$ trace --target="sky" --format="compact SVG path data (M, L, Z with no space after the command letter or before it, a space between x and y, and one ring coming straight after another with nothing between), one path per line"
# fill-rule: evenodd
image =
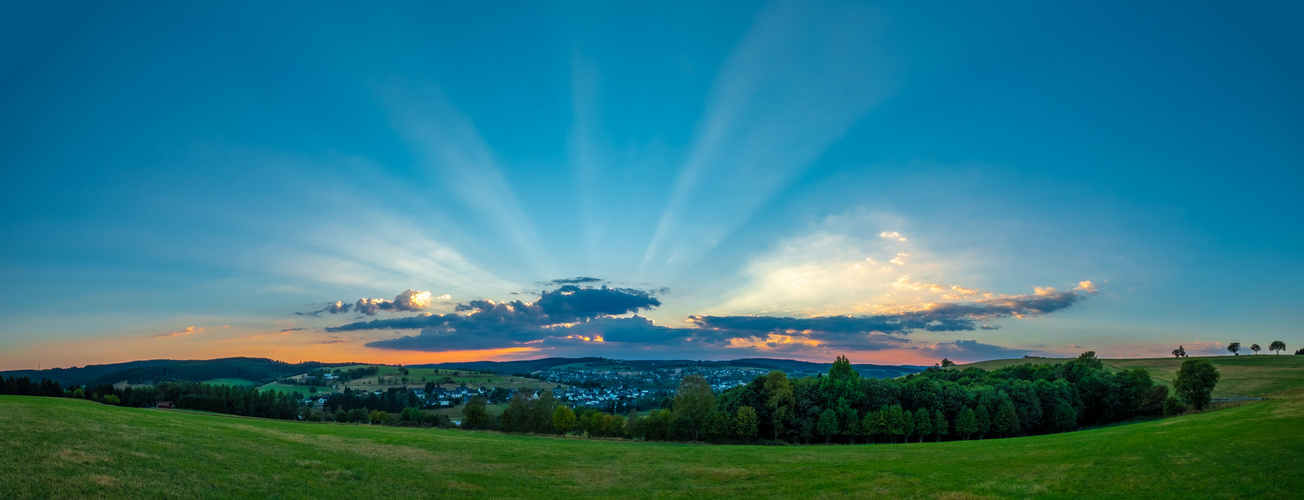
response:
M274 3L11 1L0 7L0 369L67 367L142 359L251 356L293 361L408 363L574 356L634 359L731 359L757 357L911 365L1029 356L1161 357L1182 344L1190 355L1225 354L1229 342L1304 348L1304 223L1304 5L1297 2L1007 2L802 2Z

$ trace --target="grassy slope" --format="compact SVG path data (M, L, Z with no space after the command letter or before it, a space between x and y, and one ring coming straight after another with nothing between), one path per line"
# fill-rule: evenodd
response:
M0 497L312 497L585 496L627 497L717 495L776 497L835 495L890 497L942 496L951 498L1052 496L1173 497L1293 497L1304 491L1304 433L1304 390L1294 390L1264 402L1164 420L1057 435L997 440L897 445L761 447L649 443L506 435L496 433L283 422L156 410L109 407L78 400L0 396Z
M1222 375L1214 393L1214 398L1224 398L1246 396L1259 396L1292 388L1304 387L1304 356L1284 355L1244 355L1240 356L1217 356L1197 358L1209 360ZM1184 359L1172 358L1151 358L1147 359L1102 359L1103 364L1112 369L1123 370L1135 368L1146 368L1155 380L1171 387L1171 382ZM1061 363L1069 360L1065 359L1017 359L991 360L959 366L955 368L975 367L992 370L1007 366L1029 363Z

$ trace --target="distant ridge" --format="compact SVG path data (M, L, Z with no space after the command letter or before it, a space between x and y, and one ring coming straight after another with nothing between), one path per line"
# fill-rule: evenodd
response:
M144 360L69 368L1 371L0 377L27 377L34 380L49 379L66 386L113 384L125 381L132 383L156 383L166 381L202 381L220 378L240 378L266 383L321 367L328 367L379 363L330 363L314 362L288 363L265 358L234 357L205 360L178 360L166 359ZM509 374L525 374L572 365L606 366L642 370L697 366L718 367L740 367L782 371L794 374L810 375L827 372L832 363L818 363L786 359L756 358L716 361L680 360L625 360L596 357L550 357L530 360L456 362L408 365L414 368L453 368ZM854 364L853 368L865 377L892 378L923 371L927 366Z
M751 358L717 361L677 360L626 360L595 357L569 358L552 357L531 360L509 361L486 361L456 362L410 365L416 368L454 368L510 374L519 373L526 374L537 371L555 369L569 365L585 364L642 369L671 368L695 366L757 368L807 374L827 372L833 363L819 363L786 359L762 358ZM895 365L852 364L853 368L863 376L879 378L892 378L923 371L927 366Z
M146 360L71 368L58 368L42 370L17 370L0 372L0 377L27 377L34 380L49 379L66 386L113 384L124 381L131 383L154 383L166 381L201 381L219 378L240 378L267 383L283 377L299 374L320 367L349 365L358 363L329 363L313 362L289 363L263 358L235 357L207 360Z

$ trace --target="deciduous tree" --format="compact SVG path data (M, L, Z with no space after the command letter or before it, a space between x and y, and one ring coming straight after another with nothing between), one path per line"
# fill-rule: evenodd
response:
M1174 387L1178 395L1197 410L1201 410L1211 401L1211 394L1220 377L1218 370L1206 360L1200 359L1192 359L1184 362L1179 369L1173 382Z
M915 432L918 436L920 444L922 443L925 436L929 434L933 433L933 426L931 416L927 409L920 408L915 411L913 418L914 422Z
M558 405L554 411L552 416L554 430L560 434L564 435L574 429L577 424L577 418L573 410L567 406L563 405Z
M758 434L759 418L754 408L750 406L742 406L737 410L735 418L735 429L739 438L749 441L755 439Z
M1268 350L1275 351L1278 356L1281 352L1287 349L1285 343L1279 340L1276 340L1271 343Z
M1241 347L1239 342L1232 342L1227 346L1227 350L1235 355L1239 355L1239 351Z
M973 409L965 407L957 418L956 423L956 430L957 434L962 434L967 441L973 433L977 432L978 425L976 415Z

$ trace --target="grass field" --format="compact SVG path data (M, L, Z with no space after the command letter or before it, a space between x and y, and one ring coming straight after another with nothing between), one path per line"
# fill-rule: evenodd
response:
M1238 356L1218 356L1194 358L1101 359L1105 366L1114 370L1126 370L1134 368L1146 368L1155 380L1171 387L1171 382L1180 366L1186 359L1204 359L1209 361L1219 370L1221 377L1213 395L1214 398L1255 397L1292 388L1304 387L1304 356L1284 355L1242 355ZM992 360L958 366L954 369L974 367L990 370L1022 364L1063 363L1071 358L1049 359L1018 359Z
M1271 400L1176 418L1056 435L994 440L894 445L756 447L655 443L509 435L495 433L285 422L158 410L109 407L82 400L0 396L0 498L163 497L514 497L630 497L723 495L758 497L832 496L977 498L990 497L1030 497L1297 498L1304 489L1304 432L1304 388L1274 394Z

